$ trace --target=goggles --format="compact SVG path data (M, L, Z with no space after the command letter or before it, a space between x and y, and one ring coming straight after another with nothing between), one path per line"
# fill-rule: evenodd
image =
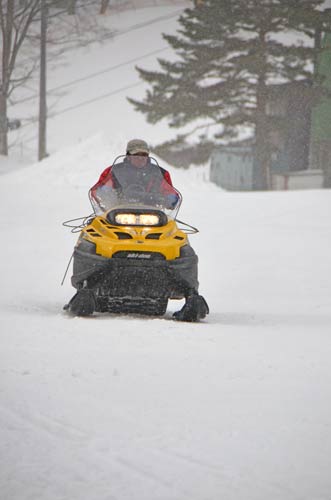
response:
M149 154L145 152L141 152L135 153L133 154L128 152L127 155L132 156L148 157L149 155Z

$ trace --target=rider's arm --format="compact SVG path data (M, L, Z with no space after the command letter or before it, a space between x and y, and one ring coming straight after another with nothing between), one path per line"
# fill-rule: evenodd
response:
M114 188L114 183L112 173L112 166L109 166L102 172L97 182L91 189L91 193L93 196L95 195L97 190L103 186L108 186L112 188Z
M100 207L103 211L107 205L107 193L109 197L109 192L114 190L114 182L112 172L112 165L103 171L100 176L97 182L90 190L90 196L93 207Z
M173 186L170 174L167 170L163 169L161 169L163 175L163 179L160 187L160 191L165 197L166 195L168 208L174 208L179 200L179 196L176 190Z
M167 170L161 168L162 176L163 174L163 179L160 186L160 192L165 195L170 194L175 194L176 192L175 188L173 186L170 174Z

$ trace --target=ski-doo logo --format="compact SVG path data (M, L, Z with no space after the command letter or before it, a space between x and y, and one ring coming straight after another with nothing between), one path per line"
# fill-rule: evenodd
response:
M151 258L151 254L134 253L129 253L127 256L127 258L138 259L149 259Z

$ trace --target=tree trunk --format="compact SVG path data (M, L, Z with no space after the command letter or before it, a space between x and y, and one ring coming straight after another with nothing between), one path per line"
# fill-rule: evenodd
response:
M8 154L8 142L7 133L8 129L7 120L7 97L4 93L0 91L0 154L3 155L7 156Z
M268 119L266 114L267 100L268 101L265 69L266 67L266 53L265 49L266 41L266 34L263 29L259 33L259 41L258 72L256 92L256 111L255 134L255 150L254 161L253 184L253 189L262 190L266 190L270 189L271 180L270 177L270 157L269 144Z
M255 160L254 165L253 188L257 190L266 190L270 189L270 157L269 148L268 125L266 113L267 93L267 89L263 77L259 79L259 82L257 88L257 96L256 100L257 104L256 117L255 140Z
M0 49L1 57L1 69L0 94L0 154L8 156L8 127L7 104L9 83L10 71L10 64L12 45L13 22L14 16L14 0L8 0L6 13L5 13L1 4L1 26L3 47Z
M47 156L46 147L46 128L47 116L46 93L46 65L47 21L47 8L45 2L45 0L41 0L41 19L40 52L40 82L39 105L39 137L38 158L39 162Z
M107 9L109 5L109 0L101 0L101 3L100 14L105 14Z

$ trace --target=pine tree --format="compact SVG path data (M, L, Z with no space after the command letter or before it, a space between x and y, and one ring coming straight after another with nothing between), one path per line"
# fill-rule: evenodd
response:
M175 63L159 58L160 71L147 71L141 68L137 68L141 78L152 86L142 101L129 99L138 111L145 113L149 122L155 123L166 117L171 127L180 128L203 121L216 127L215 140L229 140L240 136L241 131L250 130L255 142L255 159L257 175L256 188L267 188L269 164L267 101L269 85L282 82L291 82L312 77L307 64L313 60L313 43L307 44L285 40L287 35L302 33L313 39L315 26L319 15L318 8L325 0L205 0L194 7L185 10L179 21L181 28L178 35L162 35L179 57Z

